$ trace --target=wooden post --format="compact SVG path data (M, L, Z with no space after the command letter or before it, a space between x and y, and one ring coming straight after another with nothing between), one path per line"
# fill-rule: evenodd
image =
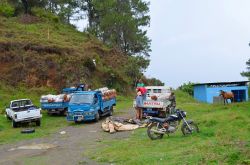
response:
M50 38L50 30L48 25L47 37L49 41Z

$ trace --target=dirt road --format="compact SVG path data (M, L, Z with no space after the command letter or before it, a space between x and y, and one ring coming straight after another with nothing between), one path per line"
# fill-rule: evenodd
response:
M13 144L0 145L0 164L7 165L26 165L30 164L43 165L51 164L58 165L87 164L95 165L99 163L89 159L85 155L86 151L92 148L95 148L97 144L104 140L113 139L122 139L128 137L132 132L121 132L113 134L110 134L102 131L101 126L101 120L97 123L93 122L80 124L76 126L70 126L62 129L56 132L48 137L23 141ZM133 117L133 110L125 110L123 111L119 111L119 113L113 116Z

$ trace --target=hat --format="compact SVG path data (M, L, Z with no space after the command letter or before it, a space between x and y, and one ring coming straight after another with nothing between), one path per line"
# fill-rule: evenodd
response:
M139 96L141 96L142 95L140 91L138 91L137 94Z

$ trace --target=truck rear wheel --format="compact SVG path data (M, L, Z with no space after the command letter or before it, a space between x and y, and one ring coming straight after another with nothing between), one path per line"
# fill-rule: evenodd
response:
M109 116L112 116L113 114L113 106L111 106L109 114Z
M94 118L95 122L98 122L100 118L100 115L98 111L95 115L95 120Z
M65 108L63 112L63 115L66 116L67 116L68 108Z
M63 109L61 112L60 110L60 115L67 116L67 108Z
M12 122L12 126L13 128L17 128L17 121L16 123L13 119Z

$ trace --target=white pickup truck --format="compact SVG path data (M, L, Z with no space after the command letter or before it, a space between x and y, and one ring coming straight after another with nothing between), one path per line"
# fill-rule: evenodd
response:
M11 101L9 106L6 107L6 117L11 120L12 120L12 124L13 128L16 128L18 125L18 123L31 122L36 122L36 125L40 127L42 114L41 113L41 109L33 105L33 104L30 99L21 99L19 100L15 100Z

